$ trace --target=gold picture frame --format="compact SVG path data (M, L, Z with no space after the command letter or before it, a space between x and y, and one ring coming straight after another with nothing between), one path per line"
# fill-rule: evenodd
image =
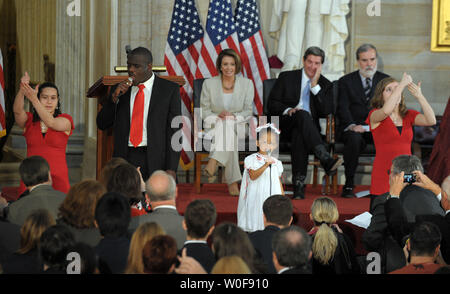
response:
M433 0L432 26L431 39L431 51L436 52L450 52L450 0Z

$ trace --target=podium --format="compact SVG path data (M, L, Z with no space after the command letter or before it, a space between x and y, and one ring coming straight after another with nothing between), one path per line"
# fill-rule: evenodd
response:
M111 93L111 88L115 85L127 79L129 76L103 76L88 89L87 96L89 98L97 98L97 114L101 109L103 104L108 98ZM102 169L107 162L112 158L113 150L113 133L111 128L107 130L102 131L97 128L97 151L96 174L98 180ZM185 81L183 77L179 76L158 76L158 77L177 83L180 87L184 85Z

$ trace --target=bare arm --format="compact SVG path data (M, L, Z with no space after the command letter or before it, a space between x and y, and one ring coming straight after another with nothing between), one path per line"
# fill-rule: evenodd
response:
M27 117L26 112L24 108L24 92L22 86L21 86L18 92L14 101L13 109L15 120L17 124L19 127L24 128L26 123ZM27 72L25 72L25 74L21 79L21 83L27 84L29 83L30 79Z
M408 89L413 96L417 99L423 111L423 114L418 114L415 119L414 124L414 125L423 126L431 126L436 124L436 119L435 114L432 108L422 93L421 88L421 82L417 82L419 83L417 85L412 82L408 85Z

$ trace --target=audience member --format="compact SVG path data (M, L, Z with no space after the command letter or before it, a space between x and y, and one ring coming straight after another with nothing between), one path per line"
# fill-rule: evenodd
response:
M128 197L131 208L131 217L133 217L146 214L146 212L143 208L141 201L143 200L142 189L142 180L141 176L136 168L132 165L128 163L124 163L114 168L111 173L106 186L108 192L113 192L120 193Z
M310 218L313 222L314 226L309 233L312 237L312 270L313 274L355 274L360 273L360 267L356 258L356 253L353 244L347 235L345 235L336 223L339 217L339 213L335 202L330 197L320 197L314 200L311 209Z
M186 248L188 256L195 258L207 272L210 272L216 261L214 254L208 245L207 240L215 228L216 217L217 215L215 205L208 199L198 199L189 203L184 214L183 227L187 233L187 240L184 244L183 248Z
M39 243L39 253L43 263L43 273L48 274L66 274L68 262L67 258L68 254L74 250L75 244L74 236L67 227L60 225L53 225L42 233Z
M149 241L156 236L160 235L164 235L165 233L161 226L156 223L151 222L141 224L133 234L131 240L129 252L128 256L127 267L124 273L127 274L144 274L143 251L144 245Z
M273 252L272 245L272 239L274 234L281 229L291 225L293 217L293 206L291 201L288 197L281 195L273 195L266 199L263 204L263 217L265 229L258 231L249 234L249 238L258 254L261 256L267 268L268 273L276 274L276 270L273 264L272 253Z
M20 176L25 185L30 192L27 196L21 198L11 204L3 210L4 214L6 211L6 217L9 222L22 226L28 215L35 209L47 209L55 219L60 205L65 198L65 194L52 188L52 183L49 166L46 160L39 156L32 156L23 160L19 167Z
M308 264L312 256L311 245L311 238L302 228L295 226L291 226L282 229L275 233L272 240L273 256L273 263L278 274L312 274Z
M84 180L72 186L63 202L59 208L59 219L57 219L57 223L68 227L74 235L76 241L85 243L93 247L97 245L101 238L100 232L95 225L95 211L98 200L106 193L106 190L102 184L94 180Z
M267 270L257 254L247 234L234 223L223 222L214 229L212 236L212 249L215 255L216 260L222 259L222 257L235 255L241 257L249 267L252 273L262 274L267 273Z
M191 257L186 254L187 250L185 247L182 251L181 257L177 256L179 262L179 266L173 270L177 274L208 274L198 261Z
M0 264L6 256L8 256L20 248L20 231L21 227L19 225L11 223L1 218L0 219ZM0 196L0 210L8 205L6 200Z
M106 188L112 173L115 168L122 164L127 164L128 162L124 158L120 157L113 157L108 161L102 169L99 178L99 180L104 186Z
M94 250L91 246L87 244L82 242L77 242L73 248L73 252L78 253L80 257L80 270L79 274L87 275L88 274L97 274L99 273L98 264L98 258Z
M439 228L431 222L422 222L417 224L416 224L409 239L406 243L409 261L407 265L395 271L391 272L391 274L433 274L443 265L435 263L439 253L441 238L441 234Z
M151 176L146 183L146 188L150 203L153 210L151 213L132 218L129 229L133 231L141 224L147 222L155 222L159 224L167 234L175 238L177 242L177 248L182 248L184 243L186 240L186 232L183 228L182 223L184 218L178 213L176 206L177 189L175 180L171 175L164 171L155 171Z
M53 225L55 225L55 221L52 215L46 209L39 209L32 212L26 219L20 230L20 248L13 254L6 258L2 265L5 274L37 274L42 272L43 266L42 262L39 257L38 248L39 241L43 232Z
M150 274L169 274L173 272L175 268L175 264L177 259L177 246L176 242L174 238L168 235L158 235L153 238L144 245L142 256L143 254L144 272Z
M218 260L212 269L211 274L250 274L252 273L250 269L246 263L245 263L241 257L237 256L226 256Z
M95 213L95 219L101 234L103 238L95 248L95 251L99 257L99 268L102 273L110 272L114 274L123 273L127 264L127 258L129 250L130 242L127 236L127 230L131 216L129 204L127 197L121 194L113 192L108 192L98 201Z

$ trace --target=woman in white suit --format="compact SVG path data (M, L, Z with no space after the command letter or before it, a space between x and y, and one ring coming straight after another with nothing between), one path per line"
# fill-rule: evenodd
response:
M246 127L248 119L252 117L253 109L254 86L252 81L239 75L241 71L241 61L239 56L233 49L224 49L217 58L216 65L219 75L211 78L204 81L201 94L201 107L203 123L203 128L213 139L211 146L208 164L206 166L204 172L209 178L210 182L214 181L218 165L219 164L225 167L225 179L228 185L230 195L236 196L239 195L239 188L238 183L242 178L239 166L238 147L238 140L244 138L248 132Z

